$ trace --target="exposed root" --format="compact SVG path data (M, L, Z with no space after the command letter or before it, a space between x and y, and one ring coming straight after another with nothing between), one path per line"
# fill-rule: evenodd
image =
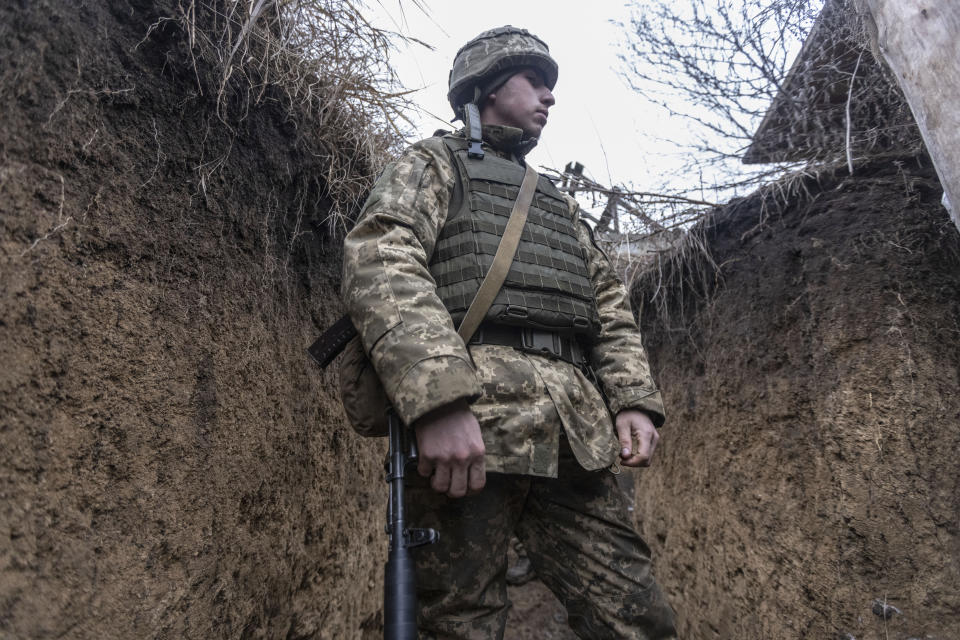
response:
M155 118L152 118L152 122L154 134L154 138L156 145L156 162L149 176L137 189L137 190L141 189L151 182L155 177L160 167L166 159L166 155L162 151L158 130ZM97 135L95 131L94 136Z
M64 217L65 193L65 182L63 176L58 173L54 175L58 178L60 185L60 198L57 216L57 221L54 227L49 230L46 234L36 239L25 249L20 254L21 259L36 248L42 242L50 238L55 234L66 228L73 219L71 215Z
M59 100L55 107L49 115L43 127L47 131L53 119L64 107L71 98L76 95L86 95L91 97L118 95L134 92L134 87L120 89L72 89L67 91L63 98Z

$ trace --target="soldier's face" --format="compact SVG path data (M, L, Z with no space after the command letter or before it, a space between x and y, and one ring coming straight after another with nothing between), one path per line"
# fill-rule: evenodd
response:
M489 95L481 113L482 124L497 124L521 128L528 137L540 137L543 128L547 122L549 109L555 102L553 94L545 84L542 75L535 68L530 67L522 69L512 76L505 84Z

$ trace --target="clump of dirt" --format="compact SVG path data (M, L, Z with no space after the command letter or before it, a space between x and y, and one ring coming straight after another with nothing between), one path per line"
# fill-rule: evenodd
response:
M855 176L836 175L804 180L787 202L756 195L719 211L700 231L712 263L696 251L643 281L635 291L655 374L664 391L668 414L655 465L639 475L637 512L640 529L653 548L659 577L678 613L681 635L686 638L855 638L859 640L960 637L960 402L960 238L939 202L942 190L927 162L914 160L859 168Z
M321 327L338 317L339 255L335 243L314 232L325 216L323 148L312 148L309 130L267 94L259 105L233 104L243 118L227 124L217 118L216 99L175 20L176 2L110 0L104 3L16 2L0 6L0 100L4 106L0 137L0 363L0 636L23 638L136 638L140 637L371 638L379 622L384 548L381 444L352 436L344 424L331 373L320 373L303 351Z

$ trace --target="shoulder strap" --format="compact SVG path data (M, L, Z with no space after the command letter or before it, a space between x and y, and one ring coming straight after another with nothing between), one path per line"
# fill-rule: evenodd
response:
M459 334L465 343L469 342L495 299L506 277L517 250L539 177L537 173L528 162L517 199L514 204L502 238L490 269L483 280L458 329Z

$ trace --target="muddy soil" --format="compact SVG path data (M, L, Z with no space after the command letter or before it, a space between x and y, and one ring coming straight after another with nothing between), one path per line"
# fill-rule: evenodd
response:
M344 425L331 373L320 373L303 352L321 327L336 318L339 257L334 245L310 229L324 214L322 153L271 96L229 127L218 119L203 61L191 58L185 32L159 18L176 15L177 3L112 0L104 3L6 2L0 6L0 333L0 638L373 638L379 621L385 497L379 444L354 437Z
M858 168L856 176L827 176L805 181L783 207L755 196L723 209L703 230L712 265L698 253L645 281L637 292L645 337L669 413L654 468L641 472L637 487L638 525L654 550L657 573L677 610L682 637L696 640L731 638L855 638L859 640L960 639L960 329L960 236L939 203L942 191L927 161L905 161ZM886 619L873 613L885 602L899 610Z

